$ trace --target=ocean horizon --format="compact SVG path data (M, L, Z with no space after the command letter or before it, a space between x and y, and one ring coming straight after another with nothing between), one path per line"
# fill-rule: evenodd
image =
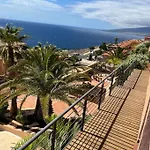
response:
M9 23L17 27L19 27L23 28L23 30L22 34L26 34L30 36L29 37L25 42L30 46L34 46L38 44L38 42L40 42L44 45L47 41L49 44L53 44L55 45L59 48L66 49L80 49L87 48L91 46L97 46L103 43L104 42L109 43L113 43L116 36L119 40L119 42L126 40L133 39L140 39L144 38L144 35L138 35L135 33L125 33L111 32L98 29L84 28L67 26L61 25L57 25L40 23L21 21L12 20L4 19L0 19L0 27L4 27L7 23Z

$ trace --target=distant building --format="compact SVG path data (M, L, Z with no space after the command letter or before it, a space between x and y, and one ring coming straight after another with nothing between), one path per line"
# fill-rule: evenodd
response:
M147 36L143 39L146 41L150 41L150 36Z

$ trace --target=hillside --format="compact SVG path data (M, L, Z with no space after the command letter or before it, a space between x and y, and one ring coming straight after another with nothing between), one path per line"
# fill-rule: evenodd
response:
M139 28L126 28L120 29L106 30L109 32L113 32L126 33L132 33L140 35L144 35L145 36L150 35L150 27L141 27Z

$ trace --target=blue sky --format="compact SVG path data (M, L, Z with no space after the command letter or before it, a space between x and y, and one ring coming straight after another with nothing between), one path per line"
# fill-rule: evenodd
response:
M54 24L67 25L72 26L83 27L103 29L122 28L133 27L150 26L150 0L94 0L0 0L0 18L12 19L19 20L37 22Z

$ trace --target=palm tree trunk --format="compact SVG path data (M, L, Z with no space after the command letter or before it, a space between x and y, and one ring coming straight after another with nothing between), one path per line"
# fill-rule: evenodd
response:
M40 98L41 97L37 96L37 100L34 114L35 114L35 117L38 123L40 123L40 124L43 128L46 124L44 120L42 108L40 100Z
M51 98L49 98L48 107L48 114L50 117L53 113L53 109L52 102Z
M42 109L40 101L40 97L38 96L37 96L37 100L35 109L35 113L34 113L38 120L43 120L43 116Z
M48 97L50 96L44 96L40 98L40 95L39 97L38 95L37 100L35 111L35 115L36 119L40 124L40 125L44 127L46 124L46 120L44 119L48 116L51 116L53 113L52 100Z
M11 106L10 111L12 118L15 118L17 114L18 109L17 108L17 96L13 97L15 98L12 98L11 102ZM15 92L16 87L15 89L15 87L11 87L10 89L12 93Z
M43 97L42 96L41 103L43 115L44 117L49 116L51 116L53 113L52 101L50 97L48 95Z
M8 55L9 58L8 63L8 67L12 66L13 64L14 66L14 54L12 46L8 46L8 53L9 57Z
M17 114L17 96L16 96L13 98L12 99L10 112L12 117L13 117L14 119ZM10 46L12 45L8 46L8 50L9 56L8 55L9 58L8 63L8 67L12 66L12 64L13 66L15 62L14 61L14 54L12 46ZM12 79L15 77L15 72L13 71L14 72L9 72L9 78ZM15 92L16 88L17 87L11 87L10 90L11 92Z

